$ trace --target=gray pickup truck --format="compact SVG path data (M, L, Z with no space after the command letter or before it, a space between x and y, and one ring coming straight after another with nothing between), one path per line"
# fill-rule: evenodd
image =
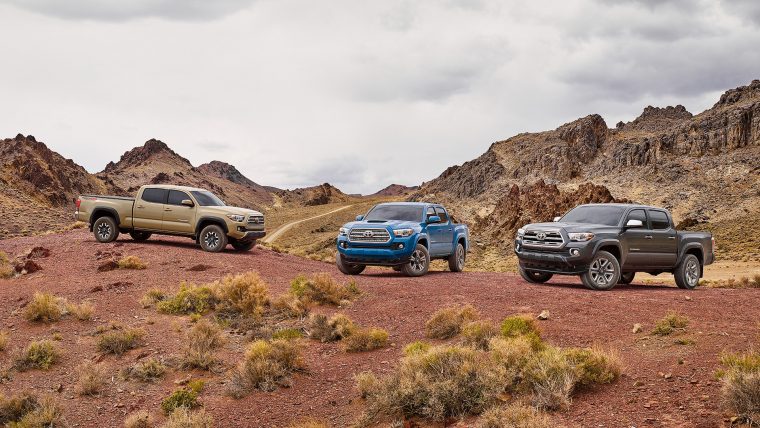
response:
M677 231L674 227L671 215L667 210L655 207L629 204L588 204L578 206L553 222L529 224L518 230L514 248L520 264L519 271L524 280L533 283L547 282L554 274L569 275L579 275L587 288L598 290L609 290L619 283L630 283L637 272L646 272L655 275L666 272L673 273L677 287L694 290L703 274L703 267L714 262L714 239L710 233L700 232Z

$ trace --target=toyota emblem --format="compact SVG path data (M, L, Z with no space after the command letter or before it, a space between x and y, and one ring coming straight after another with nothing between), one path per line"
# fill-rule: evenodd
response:
M364 232L363 236L369 238L373 237L374 235L375 234L371 231L368 230Z
M536 238L539 240L545 240L546 236L546 233L542 232L538 232L536 235Z

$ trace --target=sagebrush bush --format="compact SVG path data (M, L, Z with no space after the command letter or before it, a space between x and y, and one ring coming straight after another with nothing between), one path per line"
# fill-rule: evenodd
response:
M147 264L142 261L138 256L130 255L131 256L126 256L117 261L118 269L124 269L143 270L147 268Z
M0 279L8 279L13 277L14 273L14 268L10 263L7 254L4 252L0 251Z
M258 317L262 315L265 307L269 305L269 293L267 285L256 272L249 272L237 275L230 275L226 276L221 280L215 283L212 287L216 296L216 310L231 313L242 316L254 317Z
M598 347L590 348L570 348L564 350L565 356L576 371L577 384L581 386L588 386L596 384L605 384L610 383L618 379L622 370L619 356L616 352L604 350Z
M60 320L65 312L65 300L49 293L35 292L31 301L27 305L24 313L26 320L33 322L52 322Z
M535 410L534 408L516 403L505 406L495 406L485 411L478 420L476 427L479 428L557 428L560 427L547 416Z
M107 376L106 367L102 364L96 363L90 360L87 360L75 368L76 369L78 380L76 387L76 392L81 395L94 395L100 392L103 386L106 382Z
M91 320L94 314L95 307L92 303L88 301L83 301L79 305L73 304L66 305L68 312L72 314L75 318L81 321L87 321Z
M170 296L164 296L163 299L156 302L156 307L159 312L171 314L185 314L198 313L203 314L213 309L216 303L216 299L213 291L211 287L204 285L197 285L183 281L177 293Z
M346 352L362 352L369 351L381 348L387 345L388 337L387 331L379 328L361 328L354 331L342 340L343 347Z
M198 401L198 397L204 386L204 382L199 380L190 381L186 386L176 390L169 396L162 401L161 406L165 414L169 415L177 409L180 408L192 409L200 406Z
M8 344L9 338L9 334L5 331L0 331L0 352L2 352L6 350Z
M538 408L550 410L565 409L569 407L571 400L571 395L578 379L577 373L574 367L568 360L562 351L553 347L547 347L542 350L534 353L529 357L523 370L524 383L528 386L532 394L533 405Z
M42 428L63 426L63 418L59 407L55 401L50 397L46 397L39 399L35 396L27 394L17 395L7 398L0 393L0 424L10 428Z
M514 315L503 319L501 326L501 335L508 338L520 336L535 337L540 338L540 331L534 319L528 315Z
M38 406L39 402L37 397L28 393L23 393L9 397L7 397L0 392L0 423L4 426L18 421L26 415L34 410Z
M150 358L143 361L139 361L127 367L122 370L122 376L127 379L134 379L143 382L152 382L164 376L167 367L159 360L155 358Z
M337 314L329 319L323 314L313 314L309 319L308 325L309 337L322 342L326 342L337 341L349 336L357 329L356 324L348 317L342 314Z
M665 336L671 334L675 331L683 331L688 327L689 322L688 318L675 312L670 312L662 319L658 321L655 327L652 331L653 335Z
M291 293L285 293L274 299L271 304L272 308L279 313L288 318L301 318L307 315L309 311L308 302L306 302L297 296Z
M484 350L488 350L490 339L499 335L499 329L489 320L476 320L463 325L461 333L463 341L465 345Z
M302 356L301 345L298 340L288 340L278 339L270 341L258 340L251 343L246 350L243 360L232 373L228 385L228 393L237 399L256 389L267 390L273 390L282 385L287 385L290 376L293 372L305 369L305 364Z
M20 371L32 369L41 369L46 370L58 361L60 357L60 352L55 344L49 340L32 341L28 346L21 351L15 360L15 368Z
M225 341L219 328L205 319L201 319L190 329L186 335L184 354L182 361L183 366L187 368L196 368L209 371L216 362L214 355L214 351L222 346Z
M166 299L166 293L162 290L154 288L147 291L141 299L140 303L143 308L149 308L157 303Z
M109 331L100 335L97 341L97 347L100 352L116 354L121 355L130 350L141 346L145 331L139 328L124 328Z
M291 293L303 300L307 302L313 302L319 304L326 304L339 305L346 301L352 301L361 294L361 292L355 282L351 281L346 284L338 284L329 273L318 273L309 278L302 275L295 278L291 283Z
M303 333L299 329L293 328L286 328L275 331L272 335L272 339L283 339L287 340L298 339L303 337Z
M505 389L510 392L517 392L524 377L523 373L529 359L532 358L535 352L532 340L525 336L518 336L509 338L499 337L492 338L489 343L490 357L496 370L498 370Z
M404 355L408 355L416 353L421 353L426 352L430 349L431 345L425 342L420 341L416 341L409 344L405 347L403 351Z
M212 428L213 424L213 418L202 409L192 411L184 407L179 407L172 412L168 417L165 423L160 428Z
M750 351L742 354L733 354L727 353L721 356L721 363L725 368L717 373L722 382L721 397L724 407L742 421L751 426L760 426L760 353Z
M475 308L470 305L458 307L449 307L437 310L425 324L426 334L427 338L446 339L456 336L461 332L464 325L479 318L479 314Z
M124 428L153 428L155 424L154 419L151 414L144 410L140 410L135 412L128 415L125 420L124 424Z

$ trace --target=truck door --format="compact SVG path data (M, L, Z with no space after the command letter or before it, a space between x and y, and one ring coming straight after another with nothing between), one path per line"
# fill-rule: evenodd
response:
M192 206L183 205L181 201L186 200L194 201L186 192L175 190L170 190L163 214L163 229L168 231L180 233L194 234L193 224L195 223L196 207Z
M133 210L133 225L135 229L152 230L161 230L165 205L167 200L169 191L167 189L153 188L144 188L138 199L135 200Z
M625 220L624 225L630 220L638 220L642 222L643 226L638 228L629 228L624 230L622 238L623 246L626 251L626 257L622 269L632 269L650 266L649 256L648 252L650 251L649 245L652 242L646 237L651 235L651 230L649 230L647 215L644 209L634 209L629 212Z
M442 244L441 241L442 224L440 223L427 223L427 230L430 243L429 248L429 252L431 256L436 256L440 253ZM427 222L429 218L437 215L433 207L428 207L426 211L425 219Z
M670 218L666 212L661 210L649 209L648 214L650 220L651 232L651 248L651 259L654 266L669 268L674 267L677 259L677 248L678 244L676 231L673 227Z
M441 237L440 239L441 243L440 254L449 255L453 252L453 239L454 237L453 226L447 213L443 207L435 207L436 215L441 218L441 227L440 231Z

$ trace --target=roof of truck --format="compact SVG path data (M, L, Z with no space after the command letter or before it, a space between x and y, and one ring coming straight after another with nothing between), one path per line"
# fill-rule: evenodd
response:
M376 205L395 205L416 206L426 206L431 205L438 206L442 206L442 204L438 204L425 202L383 202L385 203L380 203Z
M630 203L590 203L588 204L583 204L578 206L616 206L626 208L634 208L651 209L655 209L667 211L666 209L659 207L645 205Z
M193 191L207 191L207 189L193 187L185 186L158 184L153 185L143 185L143 187L150 188L154 188L174 190Z

